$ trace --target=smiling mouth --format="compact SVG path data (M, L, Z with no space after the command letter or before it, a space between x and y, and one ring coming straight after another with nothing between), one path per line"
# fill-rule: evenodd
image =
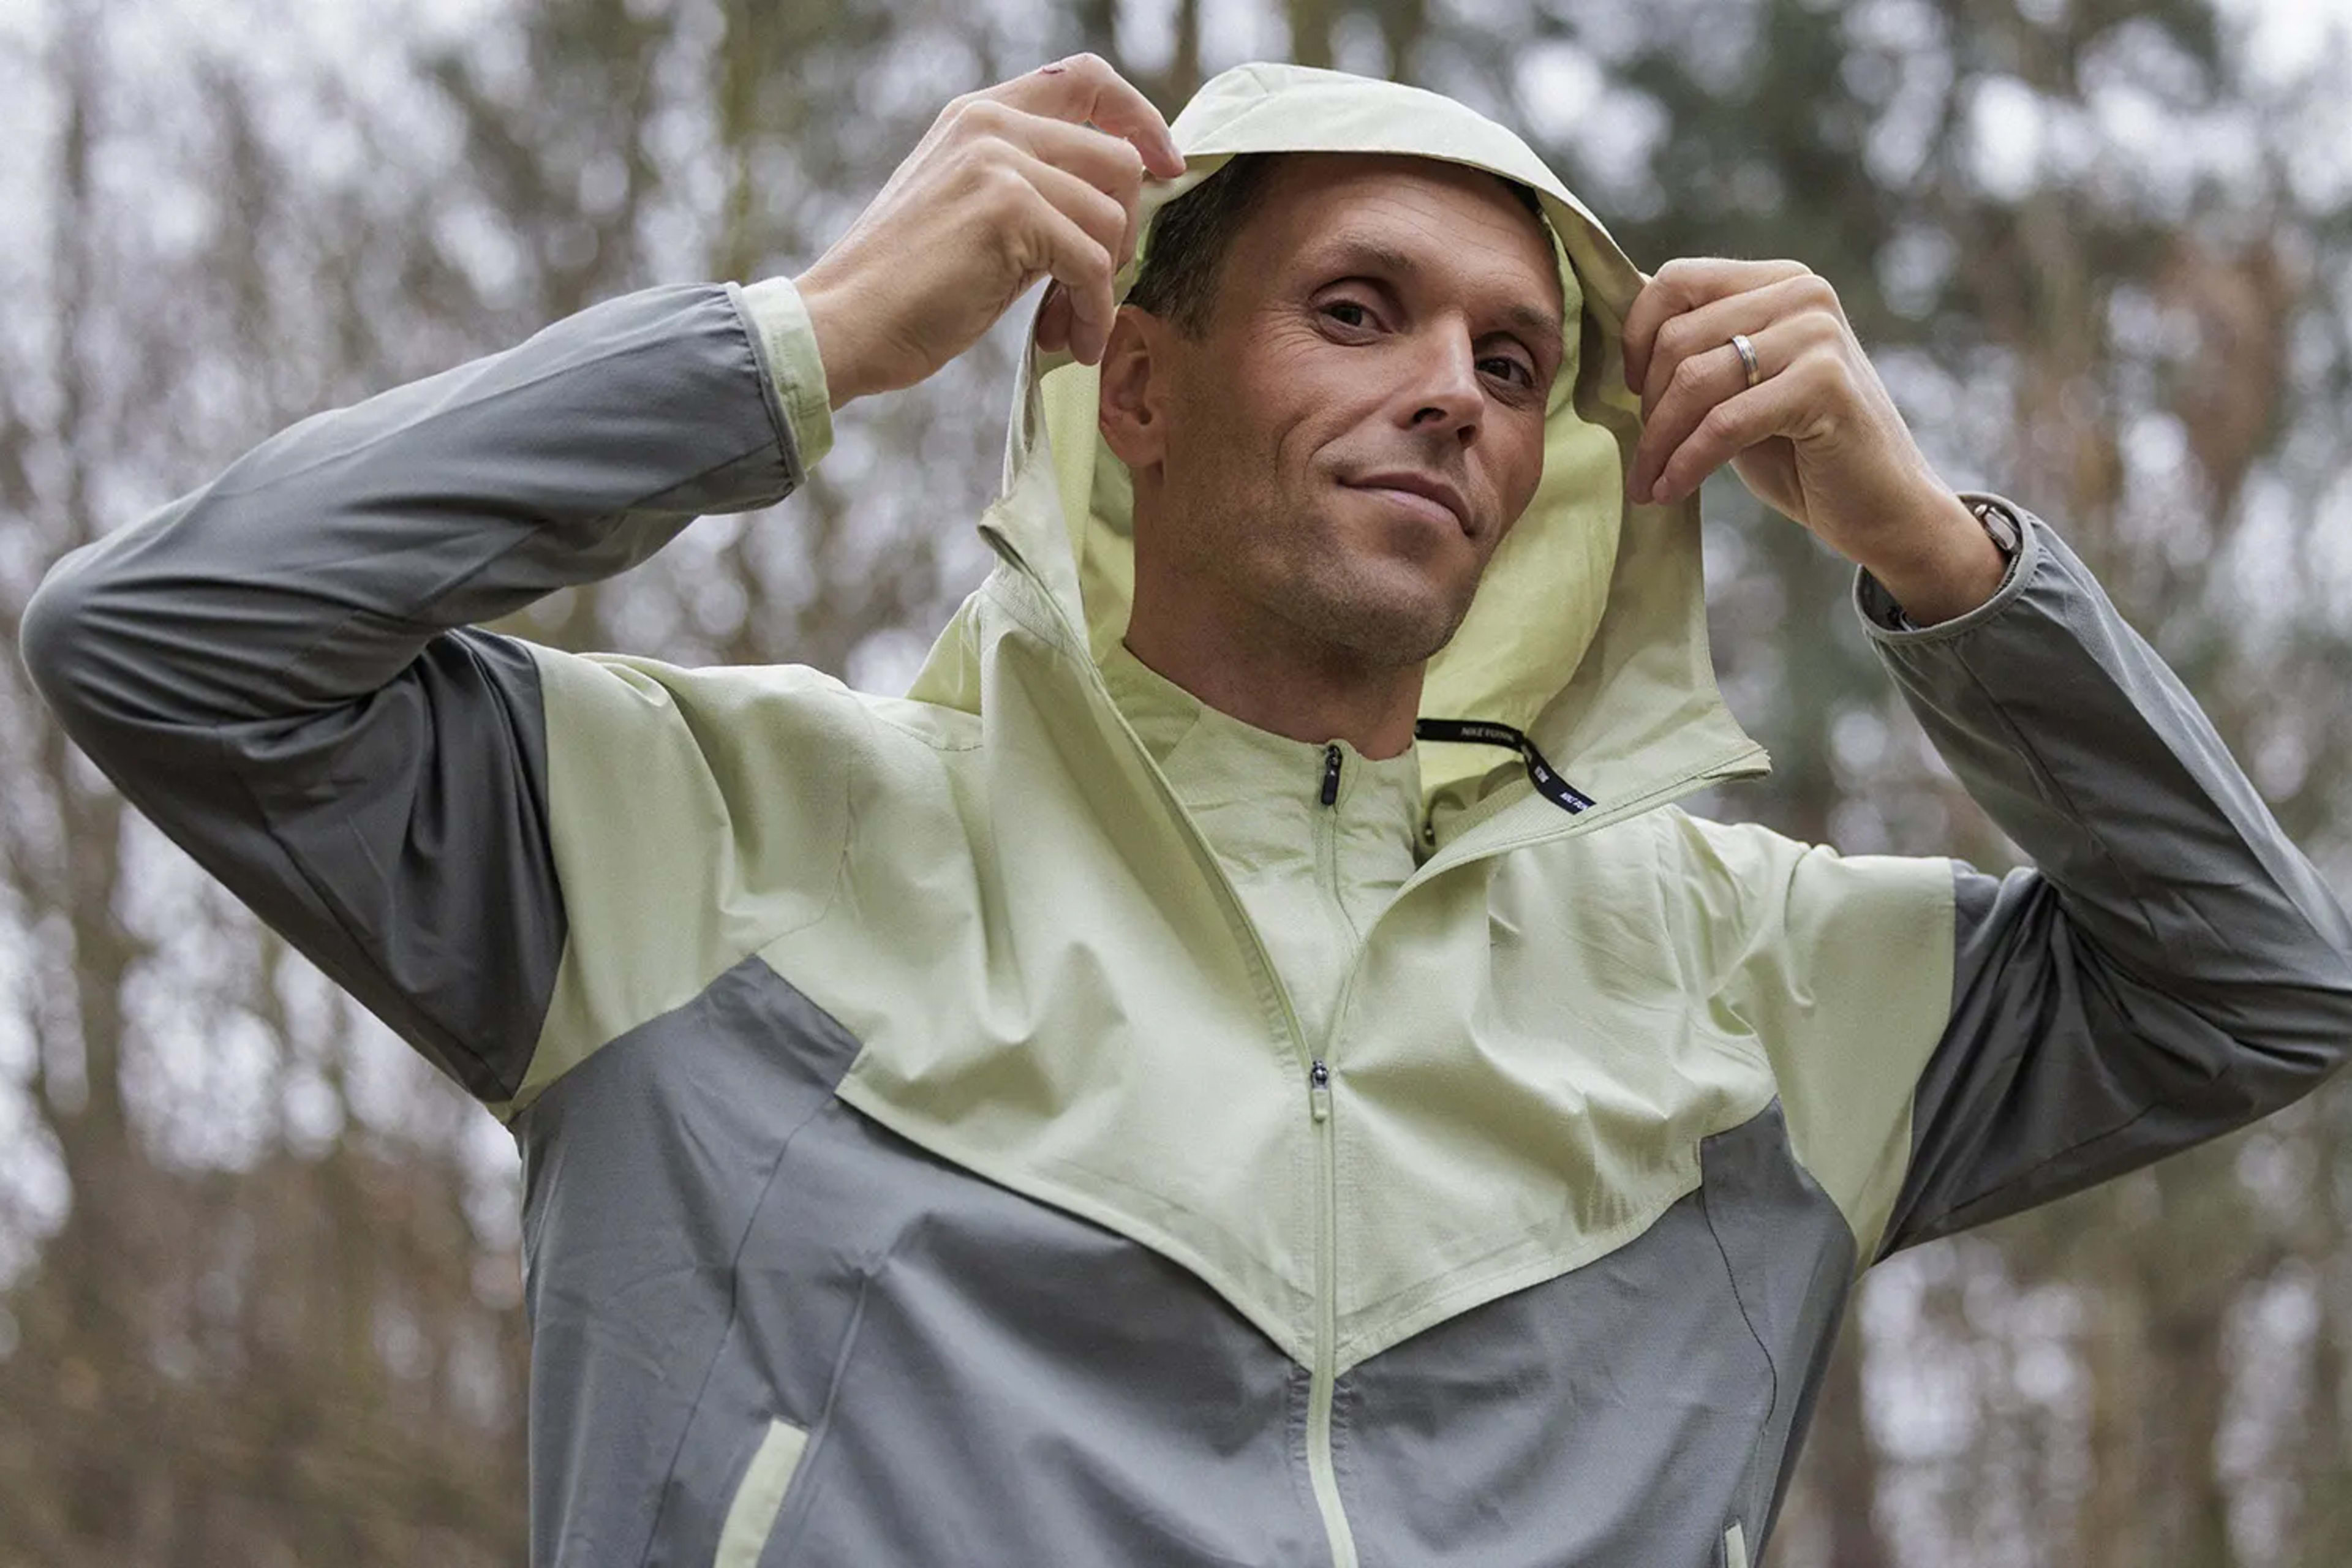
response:
M1466 518L1443 500L1416 489L1374 481L1359 483L1344 482L1347 488L1381 498L1394 505L1433 523L1453 525L1466 536L1472 531Z

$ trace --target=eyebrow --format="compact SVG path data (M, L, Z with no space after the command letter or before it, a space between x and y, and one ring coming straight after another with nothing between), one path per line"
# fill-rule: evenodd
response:
M1383 240L1365 236L1344 234L1336 237L1321 258L1327 266L1342 267L1350 271L1382 272L1407 279L1417 278L1425 270L1417 259ZM1559 317L1552 311L1519 300L1502 307L1501 317L1507 326L1548 346L1559 347L1565 328Z

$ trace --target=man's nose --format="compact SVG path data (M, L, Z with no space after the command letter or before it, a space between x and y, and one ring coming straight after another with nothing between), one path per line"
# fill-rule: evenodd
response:
M1458 329L1430 331L1420 350L1413 389L1412 427L1423 430L1451 430L1465 446L1475 438L1486 410L1486 395L1478 378L1475 351L1467 333Z

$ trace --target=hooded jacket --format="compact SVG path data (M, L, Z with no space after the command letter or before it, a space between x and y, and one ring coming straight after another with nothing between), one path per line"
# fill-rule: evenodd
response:
M1997 879L1945 860L1851 856L1685 815L1675 799L1766 765L1718 699L1706 649L1696 506L1625 507L1639 405L1622 387L1619 329L1641 276L1515 134L1426 91L1262 64L1210 81L1173 126L1190 173L1147 195L1152 209L1243 151L1381 150L1468 163L1535 189L1558 243L1570 322L1538 489L1426 681L1426 713L1519 730L1570 790L1508 748L1428 742L1383 763L1255 732L1159 681L1119 649L1132 574L1127 476L1095 432L1095 372L1031 347L1016 387L1002 489L980 523L999 563L949 625L908 697L870 696L802 667L698 668L543 648L473 626L645 559L697 514L772 505L794 489L831 440L821 364L790 283L656 288L594 305L508 351L293 426L195 491L62 563L26 610L24 656L71 733L138 807L511 1128L524 1157L534 1563L1746 1566L1766 1540L1845 1300L1869 1260L2111 1176L2292 1100L2339 1062L2352 1001L2347 921L2179 685L2038 519L2000 594L1958 621L1915 631L1866 576L1856 589L1867 633L1944 758L2038 867Z

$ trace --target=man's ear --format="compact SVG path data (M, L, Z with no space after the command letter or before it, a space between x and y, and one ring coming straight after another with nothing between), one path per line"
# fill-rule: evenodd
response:
M1136 306L1123 305L1118 310L1100 365L1098 426L1111 451L1137 474L1159 465L1165 454L1168 416L1166 412L1167 364L1157 355L1168 333L1166 324Z

